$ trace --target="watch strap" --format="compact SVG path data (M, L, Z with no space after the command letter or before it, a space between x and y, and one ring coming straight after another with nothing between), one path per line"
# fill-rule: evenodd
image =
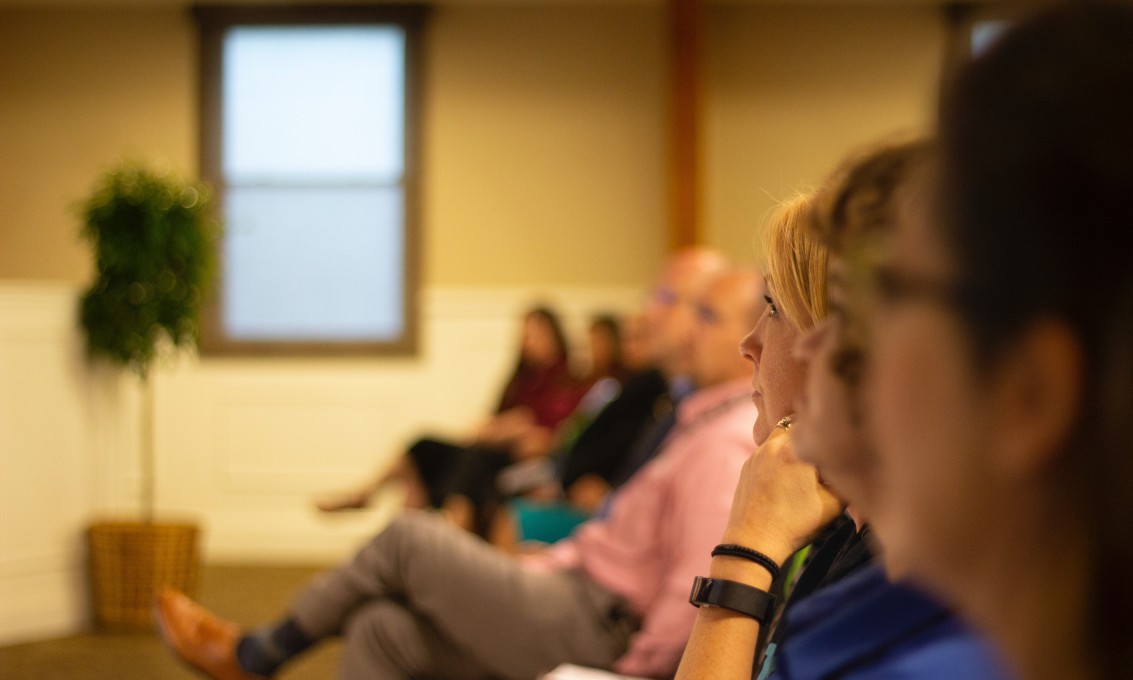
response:
M696 576L688 601L696 607L711 606L725 608L748 616L764 623L770 620L775 608L775 597L766 591L735 581Z

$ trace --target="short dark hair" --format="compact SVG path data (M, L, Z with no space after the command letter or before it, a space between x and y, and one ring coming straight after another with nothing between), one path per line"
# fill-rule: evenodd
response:
M1126 281L1133 266L1133 8L1111 3L1085 2L1049 8L1018 24L962 72L942 102L940 129L942 160L938 212L946 244L957 265L964 298L963 310L978 358L990 363L1035 321L1052 318L1071 327L1080 344L1085 364L1084 397L1077 429L1068 434L1057 483L1068 511L1082 514L1090 546L1091 580L1085 587L1089 629L1083 633L1102 677L1128 677L1133 670L1133 629L1128 620L1133 607L1133 449L1128 375L1113 377L1112 370L1131 371L1128 316L1132 313ZM1122 426L1100 427L1093 415L1121 410ZM1122 380L1126 390L1107 387ZM1114 335L1126 343L1113 349ZM1119 327L1112 322L1122 314L1127 315Z
M1128 6L1084 2L1048 10L1020 23L965 69L942 101L940 132L942 144L946 237L966 288L979 290L966 302L980 348L989 353L1040 314L1047 314L1070 321L1090 340L1098 322L1111 307L1118 282L1131 263L1128 233L1133 226L1133 12Z

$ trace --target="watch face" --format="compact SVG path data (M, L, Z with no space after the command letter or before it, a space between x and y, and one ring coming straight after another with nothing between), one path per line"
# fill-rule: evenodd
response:
M711 585L713 583L713 579L698 576L694 578L694 583L689 598L689 602L697 607L710 604L706 598Z

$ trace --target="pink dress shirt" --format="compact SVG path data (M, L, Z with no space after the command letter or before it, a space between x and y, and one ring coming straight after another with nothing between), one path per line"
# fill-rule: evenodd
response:
M750 399L750 382L744 379L700 390L685 398L678 408L676 423L660 453L617 492L607 519L587 521L570 537L530 560L531 566L581 570L596 583L626 599L642 619L641 629L632 637L628 651L613 665L616 672L635 676L668 677L674 674L696 618L696 609L687 602L694 576L708 574L711 549L719 542L726 525L741 466L754 450L751 431L757 413Z

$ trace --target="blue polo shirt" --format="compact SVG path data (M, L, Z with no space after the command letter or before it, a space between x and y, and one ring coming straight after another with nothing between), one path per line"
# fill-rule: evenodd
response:
M771 677L781 680L816 680L822 678L837 678L847 680L882 680L904 678L927 680L963 678L967 680L1009 680L1013 677L991 646L939 604L914 588L888 581L880 567L872 565L827 588L818 591L789 610L782 643L774 653Z

